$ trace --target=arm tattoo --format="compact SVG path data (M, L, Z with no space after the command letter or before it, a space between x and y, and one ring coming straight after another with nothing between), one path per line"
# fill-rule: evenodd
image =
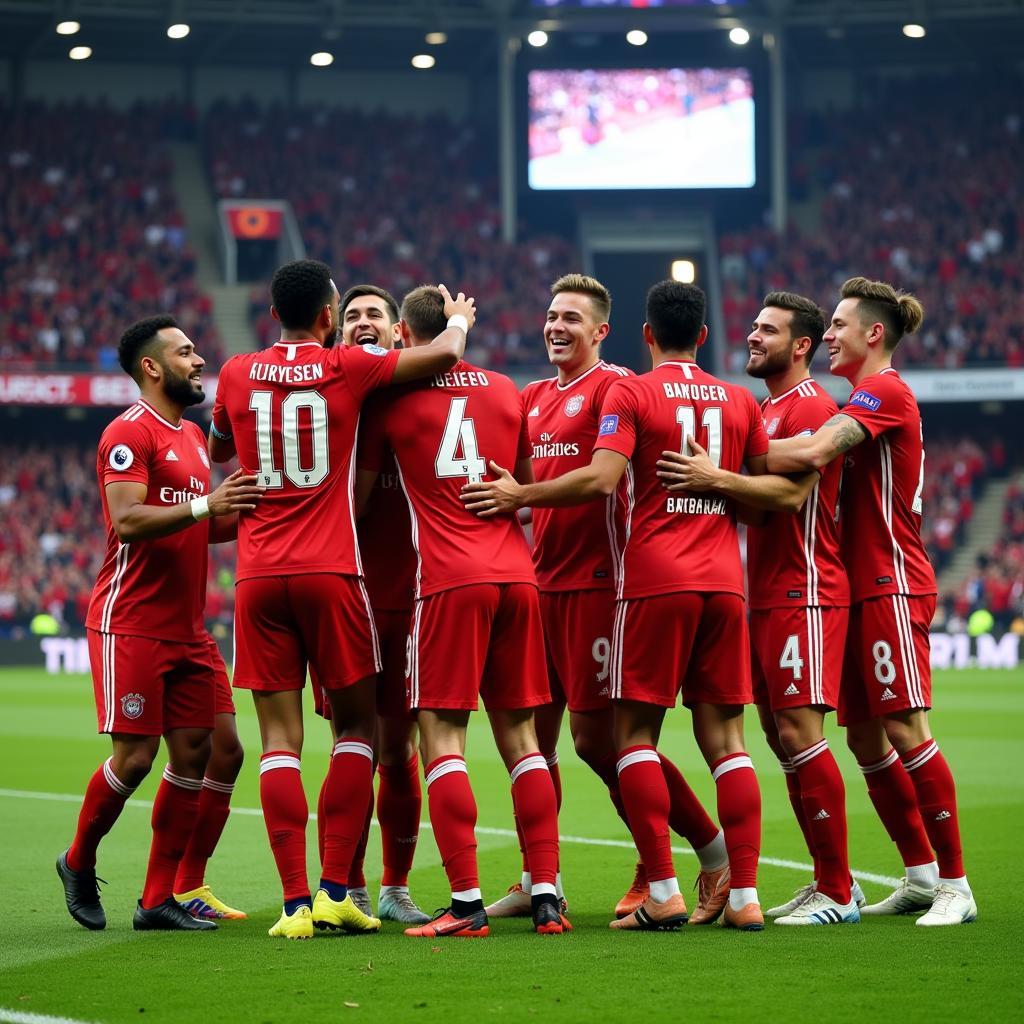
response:
M851 417L840 413L833 416L824 424L822 428L837 427L832 439L831 458L836 457L866 440L867 434L862 425Z

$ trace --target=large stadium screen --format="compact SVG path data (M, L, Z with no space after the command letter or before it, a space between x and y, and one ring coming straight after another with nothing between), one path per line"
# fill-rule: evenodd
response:
M747 68L662 68L658 69L533 70L528 73L528 185L535 190L678 189L751 188L755 183L755 119L752 75Z

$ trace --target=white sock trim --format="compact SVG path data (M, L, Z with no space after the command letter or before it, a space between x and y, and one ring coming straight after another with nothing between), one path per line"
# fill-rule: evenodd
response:
M779 764L781 769L784 774L789 775L796 774L796 768L789 759L780 759Z
M510 772L510 777L513 784L524 774L533 770L542 770L549 773L548 763L542 754L538 754L528 755L519 760L512 768Z
M871 774L885 769L889 767L900 758L894 747L884 758L874 763L866 765L860 765L858 762L858 766L864 775Z
M176 787L184 790L198 792L202 789L203 783L202 779L191 779L175 774L171 769L169 764L164 769L162 775L163 780Z
M528 871L523 871L521 875L521 880L520 884L523 891L528 895L532 893L532 874Z
M372 762L373 758L373 752L371 746L363 741L351 740L339 740L335 745L331 756L336 756L340 754L355 754L364 756Z
M728 852L725 842L724 831L720 829L715 838L703 847L694 850L699 860L702 870L710 871L719 870L728 864Z
M759 898L756 888L752 887L746 888L735 888L730 890L729 897L730 908L735 911L741 910L745 906L751 903L759 904Z
M549 768L555 766L559 761L559 756L557 752L555 752L549 756L544 759L549 767Z
M791 755L790 761L794 768L798 768L809 762L822 753L828 750L828 740L823 738L806 749L795 755Z
M651 762L661 764L660 757L655 749L649 747L632 751L622 756L617 760L616 767L617 774L621 774L624 769L636 764L646 762Z
M481 889L479 887L451 893L453 900L469 901L482 899Z
M204 777L202 784L203 787L223 794L229 795L233 793L235 787L235 783L225 783L218 780L211 779L208 777Z
M297 755L287 754L276 754L271 756L263 757L260 762L259 773L261 775L269 771L279 769L293 769L301 772L301 763L300 759Z
M652 899L658 903L663 903L668 901L671 897L680 893L678 881L676 876L672 876L668 878L649 882L650 894Z
M753 769L752 759L746 753L738 753L740 754L731 755L712 770L712 777L716 781L729 772L740 769L747 768Z
M557 896L557 890L555 885L551 883L533 883L531 890L531 896L536 895L548 895Z
M133 787L128 786L119 780L112 768L111 763L113 758L112 757L103 763L103 771L104 779L111 788L120 795L128 797L135 791Z
M468 769L465 760L460 757L452 757L435 765L426 774L425 781L428 788L432 784L447 775L456 772L460 772L468 775Z
M905 769L909 772L915 770L923 765L939 752L938 744L933 740L928 743L927 747L914 756L912 759L903 761Z

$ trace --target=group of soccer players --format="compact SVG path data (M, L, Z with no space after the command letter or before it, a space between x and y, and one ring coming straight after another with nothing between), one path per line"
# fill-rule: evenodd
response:
M202 626L207 544L238 539L234 687L252 690L261 731L260 799L283 890L283 913L269 934L301 940L318 928L370 933L390 918L415 937L485 937L492 917L529 916L540 935L571 931L559 868L557 817L562 795L556 747L565 707L576 752L602 780L641 857L611 925L620 930L668 930L716 922L748 932L765 927L756 881L760 842L761 791L743 737L744 706L755 701L814 864L814 878L768 915L784 926L854 923L864 914L914 913L922 926L971 922L978 912L963 869L953 777L929 730L928 630L937 588L919 534L924 465L920 414L912 393L890 364L893 350L924 316L917 299L861 277L846 282L830 325L814 302L786 291L769 294L750 334L748 373L765 380L770 396L760 407L748 390L711 377L695 361L707 333L702 290L669 280L650 289L644 333L654 369L638 376L601 360L612 299L596 279L573 273L554 282L543 337L557 376L517 390L508 378L462 359L475 301L424 285L397 303L383 287L361 284L340 295L325 264L303 259L278 269L270 289L282 339L266 350L232 357L221 371L208 440L182 413L202 399L202 360L170 316L134 324L121 339L120 362L139 384L142 398L104 431L96 461L109 542L87 622L99 724L114 751L89 782L73 842L57 862L71 916L90 929L105 927L95 871L96 850L166 738L168 761L154 807L151 855L134 927L208 931L219 918L245 917L213 896L203 874L224 826L241 759L225 667ZM510 780L524 874L504 897L485 907L476 863L476 809L465 756L467 720L481 697ZM879 816L906 864L900 887L871 907L849 872L843 779L822 732L826 712L837 710ZM306 670L334 746L318 804L321 880L312 895L305 866L308 808L300 774ZM663 720L680 693L716 787L719 828L658 744ZM421 810L419 748L432 828L451 887L450 905L431 919L415 905L408 887ZM384 874L375 917L362 870L377 771ZM671 857L671 831L689 841L700 861L697 906L688 914ZM824 339L832 372L850 380L854 392L841 412L809 375L809 364ZM210 492L210 460L243 466ZM749 523L745 588L736 522ZM532 557L521 523L532 519Z

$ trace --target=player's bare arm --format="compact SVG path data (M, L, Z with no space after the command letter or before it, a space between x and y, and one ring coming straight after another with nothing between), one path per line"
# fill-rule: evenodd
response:
M236 450L233 436L220 433L212 422L208 439L208 451L211 461L218 464L223 464L236 457Z
M692 454L688 455L675 451L665 451L657 464L657 475L667 490L672 492L685 491L703 492L713 490L755 509L798 511L803 505L819 477L817 470L791 477L764 472L765 462L764 455L750 460L749 475L734 473L715 466L702 446L693 437L687 436L687 444Z
M450 369L460 361L464 353L467 334L475 322L475 299L460 292L453 298L444 285L438 285L444 299L444 313L447 318L462 317L466 322L465 330L461 325L449 326L428 344L400 350L391 384L396 384L430 376Z
M868 433L858 421L844 413L836 413L812 434L771 441L768 454L768 468L771 473L796 473L824 467L837 457L868 439Z
M606 497L614 491L628 464L626 457L610 450L600 449L594 453L591 464L549 481L521 484L506 470L491 461L490 467L497 480L465 485L460 497L468 509L481 516L512 512L524 507L567 507Z
M186 528L203 518L228 516L235 513L252 511L266 489L256 482L257 476L238 469L206 497L205 506L195 506L192 500L166 507L146 505L147 485L137 482L114 482L106 485L105 492L112 525L119 539L126 543L166 536Z

